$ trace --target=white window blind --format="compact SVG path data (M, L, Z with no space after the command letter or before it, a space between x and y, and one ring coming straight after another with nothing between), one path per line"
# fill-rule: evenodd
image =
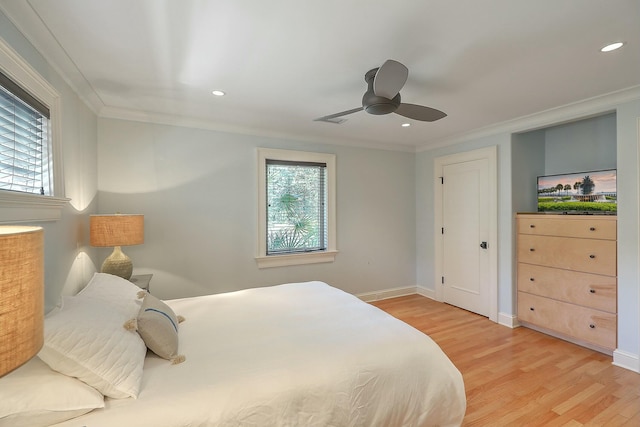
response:
M327 196L326 181L327 167L326 163L266 159L266 193L267 197L266 216L267 220L266 229L267 236L266 255L275 255L323 251L327 250Z
M0 189L34 194L51 195L51 186L49 180L49 143L48 139L50 114L49 109L3 74L0 72Z

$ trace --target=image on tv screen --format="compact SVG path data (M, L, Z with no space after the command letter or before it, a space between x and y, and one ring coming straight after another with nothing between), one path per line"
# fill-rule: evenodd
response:
M579 214L617 214L616 169L541 176L537 179L538 212L570 213Z

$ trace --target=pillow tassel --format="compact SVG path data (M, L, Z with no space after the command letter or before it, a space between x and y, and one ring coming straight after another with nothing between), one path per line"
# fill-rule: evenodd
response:
M183 355L179 355L170 359L172 365L180 364L186 360L186 357Z
M136 318L132 318L124 323L123 327L127 330L130 331L137 331L138 327L137 326L137 320Z
M177 317L178 323L181 323L185 321L186 320L182 315L178 315Z
M142 299L146 296L147 292L144 290L142 290L137 293L137 297L138 299Z

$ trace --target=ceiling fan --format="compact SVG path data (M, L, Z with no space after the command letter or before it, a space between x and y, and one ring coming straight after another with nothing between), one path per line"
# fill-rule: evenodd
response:
M408 75L408 68L396 60L386 60L381 67L372 69L365 74L365 80L369 86L362 99L362 107L357 108L321 117L313 120L339 124L347 120L340 117L364 110L369 114L382 115L394 112L402 116L415 120L431 122L444 118L448 114L433 108L419 105L403 103L401 101L400 91L406 82Z

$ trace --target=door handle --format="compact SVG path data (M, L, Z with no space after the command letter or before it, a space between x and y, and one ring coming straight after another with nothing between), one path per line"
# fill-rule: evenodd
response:
M488 245L486 241L482 241L484 242L481 242L480 247L483 249L487 249L488 247Z

